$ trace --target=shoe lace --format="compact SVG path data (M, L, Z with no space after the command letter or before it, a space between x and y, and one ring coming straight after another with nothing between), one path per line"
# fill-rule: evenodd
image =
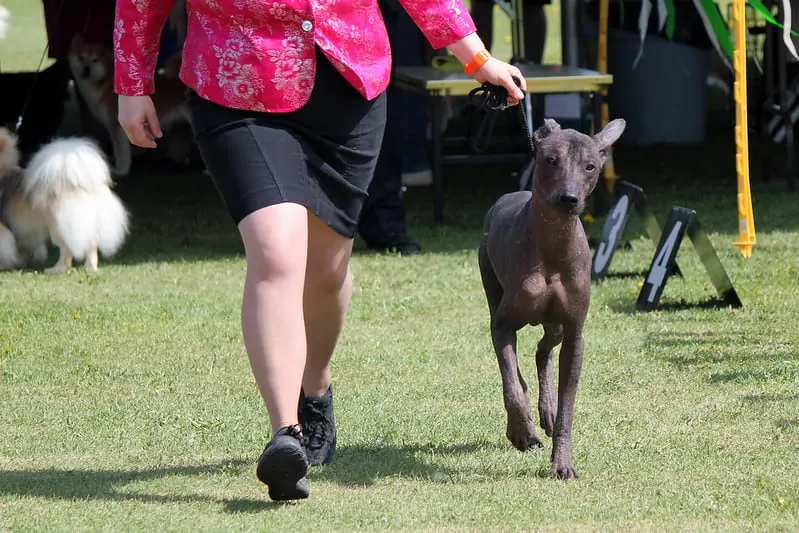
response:
M325 443L329 429L330 424L323 409L311 401L305 407L304 413L305 417L305 421L304 428L305 432L306 446L312 449L321 448Z
M275 435L287 435L295 438L302 443L305 437L302 433L302 428L298 423L297 425L282 427Z

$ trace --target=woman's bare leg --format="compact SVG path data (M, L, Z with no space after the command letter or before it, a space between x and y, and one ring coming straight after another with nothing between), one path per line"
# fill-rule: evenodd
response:
M303 391L306 396L321 396L326 393L331 382L330 361L344 324L352 293L352 280L349 264L353 240L340 235L315 216L308 213L308 248L307 263L304 287L304 312L307 343L307 356L304 375L302 381Z
M297 204L284 203L261 209L245 217L239 224L247 259L247 268L242 306L242 331L252 370L259 390L268 410L273 435L282 427L298 424L297 409L305 365L307 348L303 309L303 297L308 246L308 216L305 207Z

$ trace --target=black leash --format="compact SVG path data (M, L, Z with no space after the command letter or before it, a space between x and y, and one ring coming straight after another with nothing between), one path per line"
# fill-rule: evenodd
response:
M13 132L18 135L24 116L30 103L30 101L45 59L49 49L50 41L48 38L41 56L30 87L26 95L26 98L16 122ZM60 20L66 0L61 0L57 13L56 20ZM86 25L88 25L88 19Z
M483 152L487 147L493 133L494 124L499 113L510 107L507 103L508 97L508 91L504 87L491 84L487 82L469 92L468 97L471 104L485 113L485 117L481 123L476 136L472 140L472 148L477 152ZM535 148L529 124L524 100L518 104L521 119L531 154L535 155ZM517 86L521 87L521 80L514 77Z

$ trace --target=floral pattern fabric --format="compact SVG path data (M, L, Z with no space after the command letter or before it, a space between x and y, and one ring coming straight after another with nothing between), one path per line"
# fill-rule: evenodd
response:
M260 111L287 112L297 110L307 102L312 92L315 72L315 45L319 47L348 81L368 99L376 98L389 84L391 63L389 42L377 0L187 0L188 27L180 75L183 82L203 97L227 107ZM153 78L157 59L159 37L175 0L117 0L114 34L115 73L114 82L116 93L126 95L148 95L155 91ZM399 0L434 48L440 49L475 31L473 22L461 0Z

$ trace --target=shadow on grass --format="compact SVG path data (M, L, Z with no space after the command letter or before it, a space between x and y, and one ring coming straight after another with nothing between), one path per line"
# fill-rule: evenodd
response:
M777 402L794 401L799 400L799 394L755 394L751 395L747 395L742 398L742 401L746 403L762 403Z
M206 502L210 504L221 504L225 512L234 513L257 512L281 507L291 503L275 502L268 499L264 490L264 500L215 498L201 494L151 494L125 490L124 485L172 476L196 476L220 473L228 470L250 465L252 461L234 460L204 465L157 468L141 470L61 470L55 469L33 470L0 470L0 496L26 497L80 501L86 500L128 501L161 504Z
M773 383L775 379L786 380L790 380L799 377L799 372L793 369L775 366L769 368L761 369L734 370L715 373L709 376L708 381L711 383L759 383ZM781 357L794 356L786 352ZM776 353L773 359L777 360L780 356Z
M780 365L780 361L791 361L795 355L793 347L786 343L780 343L769 336L750 331L736 332L721 329L717 331L685 332L661 332L648 335L648 344L652 353L662 360L681 370L693 371L696 366L727 363L736 367L732 370L713 373L708 379L712 382L735 382L766 379L768 374L774 377L789 377L796 373L789 365ZM747 395L742 400L748 403L785 400L789 398L784 395ZM765 364L768 368L756 368Z
M638 278L643 279L647 273L646 269L641 271L620 271L616 272L612 271L608 272L603 279L607 280L610 279L629 279ZM601 284L602 280L598 282L593 282L596 284Z
M777 426L783 429L795 429L793 430L799 429L799 418L795 419L782 419L777 422Z
M311 470L308 477L312 482L316 479L333 482L350 487L361 487L373 484L379 478L403 477L426 480L434 482L445 483L451 480L454 473L440 465L440 459L458 455L468 455L493 446L488 443L473 443L453 445L440 445L436 444L404 446L342 446L337 449L335 461L321 470Z
M665 300L661 300L655 311L673 312L714 309L719 310L726 309L730 307L726 301L717 297L712 297L704 300L690 301L683 299L675 301ZM607 306L615 313L632 315L637 314L645 315L647 311L637 310L636 303L639 294L637 292L625 300L612 300Z

